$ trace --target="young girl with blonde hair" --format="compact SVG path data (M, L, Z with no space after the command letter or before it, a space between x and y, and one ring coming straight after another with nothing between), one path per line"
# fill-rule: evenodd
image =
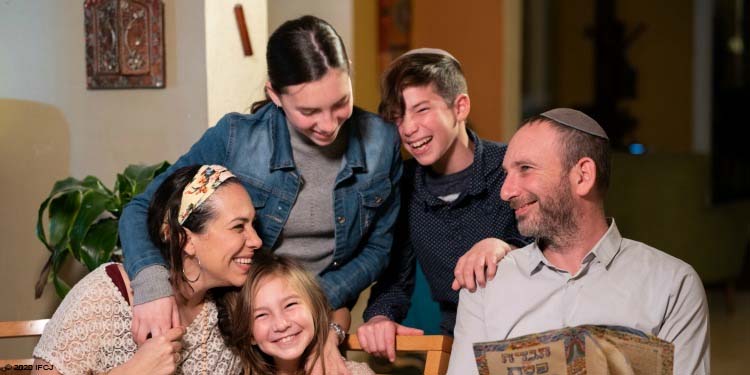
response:
M329 332L329 325L331 309L323 292L314 279L301 265L292 259L263 252L256 255L247 280L239 294L231 297L226 306L227 315L235 319L221 319L220 327L228 339L229 345L235 348L244 363L246 374L308 374L310 370L306 364L313 364L320 360ZM352 375L367 375L374 374L367 364L345 361L346 366ZM326 373L325 365L322 372Z

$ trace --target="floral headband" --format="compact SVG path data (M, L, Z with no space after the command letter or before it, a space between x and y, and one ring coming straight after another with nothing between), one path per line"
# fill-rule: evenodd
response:
M181 226L184 223L191 213L210 197L223 182L232 177L235 177L229 170L220 165L203 165L183 191L178 216L178 221Z

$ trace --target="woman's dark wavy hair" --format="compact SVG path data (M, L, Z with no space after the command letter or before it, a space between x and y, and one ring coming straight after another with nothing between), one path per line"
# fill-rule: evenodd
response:
M332 68L339 68L350 74L350 66L348 56L341 37L329 23L317 17L308 15L285 22L272 33L268 41L266 55L269 80L271 87L276 93L283 94L288 86L315 81L321 78ZM269 101L269 98L252 104L251 112L255 112Z
M175 291L179 291L181 286L185 281L182 273L183 265L182 252L187 240L186 228L195 233L203 233L206 223L213 218L215 214L210 197L189 215L186 221L181 225L178 220L178 213L184 189L192 180L201 167L200 164L177 169L163 181L153 196L148 209L147 222L148 230L151 241L159 248L162 256L168 263L170 275L170 281ZM219 189L228 184L239 182L234 176L223 182Z

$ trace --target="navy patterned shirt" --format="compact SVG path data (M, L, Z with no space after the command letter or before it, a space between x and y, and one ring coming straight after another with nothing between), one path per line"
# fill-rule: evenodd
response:
M514 214L508 203L500 199L500 190L505 177L501 165L506 149L506 145L480 139L471 131L467 129L471 141L475 145L473 162L466 173L465 189L453 202L447 202L430 193L425 183L427 170L412 159L405 162L401 188L402 203L388 268L373 287L364 316L365 321L376 315L384 315L399 323L406 317L414 288L416 259L420 265L429 285L432 298L439 304L441 312L441 331L445 334L452 335L459 293L451 289L454 269L459 258L478 242L489 237L499 238L521 248L531 241L519 234Z

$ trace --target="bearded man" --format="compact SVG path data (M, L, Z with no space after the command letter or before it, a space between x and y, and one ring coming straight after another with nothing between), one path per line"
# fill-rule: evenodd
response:
M605 217L604 200L609 183L610 170L608 137L596 121L581 112L559 107L525 121L510 141L503 163L507 175L500 192L501 197L514 209L520 234L536 238L534 243L508 254L499 264L496 277L474 293L461 290L454 334L454 340L448 374L478 374L472 343L507 339L550 330L587 324L623 326L657 336L674 344L674 374L709 374L709 352L708 311L704 289L698 275L690 265L657 249L622 237L613 218Z

